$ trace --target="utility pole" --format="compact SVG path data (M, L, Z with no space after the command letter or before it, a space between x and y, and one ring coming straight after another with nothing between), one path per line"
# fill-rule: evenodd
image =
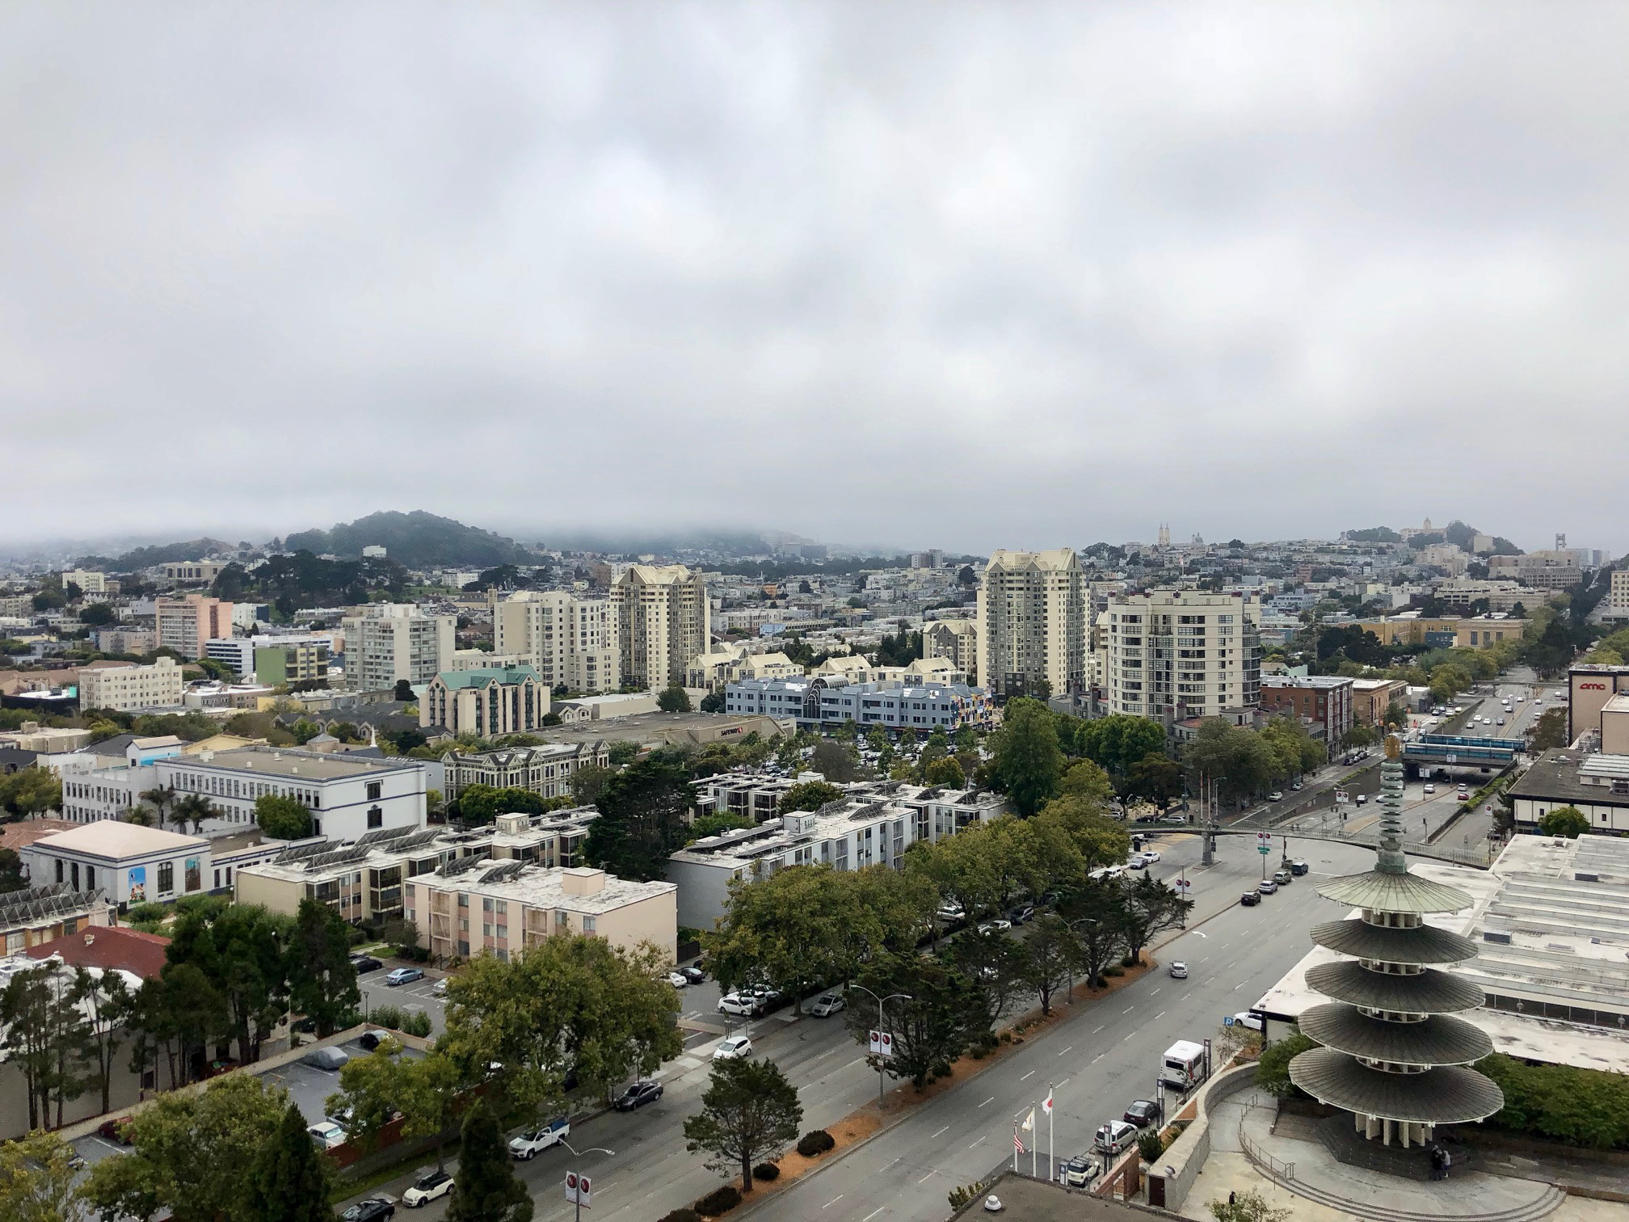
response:
M1201 773L1200 782L1200 810L1202 845L1202 865L1209 866L1213 864L1214 813L1207 803L1209 792L1207 778Z
M866 993L878 1002L879 1020L877 1031L880 1036L887 1034L884 1029L884 1003L888 1000L913 1000L912 995L900 993L890 995L886 997L880 997L871 990L852 983L849 988ZM879 1091L879 1114L884 1106L885 1092L885 1060L892 1055L891 1051L886 1054L878 1053Z

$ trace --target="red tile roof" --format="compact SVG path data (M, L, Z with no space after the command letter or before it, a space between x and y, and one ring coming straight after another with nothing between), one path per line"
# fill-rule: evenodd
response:
M0 826L0 847L17 851L30 845L43 837L74 828L81 825L71 821L53 818L40 818L17 821Z
M26 953L33 958L42 959L57 953L66 964L105 969L117 969L131 972L145 979L158 976L165 964L169 938L124 927L92 927L27 948Z

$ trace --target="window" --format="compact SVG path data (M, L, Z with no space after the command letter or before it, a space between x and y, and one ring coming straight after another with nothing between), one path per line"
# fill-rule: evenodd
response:
M582 933L589 934L596 932L596 917L589 915L582 916Z
M366 800L371 801L377 801L381 799L382 795L382 782L376 781L369 781L366 786Z
M157 889L160 894L166 894L174 891L174 865L170 862L165 862L158 865L157 876Z

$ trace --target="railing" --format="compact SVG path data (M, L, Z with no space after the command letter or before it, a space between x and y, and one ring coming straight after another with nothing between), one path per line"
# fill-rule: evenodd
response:
M1292 1182L1296 1179L1294 1162L1277 1159L1250 1140L1245 1132L1245 1122L1250 1112L1259 1108L1276 1107L1276 1102L1270 1105L1254 1097L1247 1105L1240 1121L1238 1134L1241 1147L1251 1163L1266 1172L1270 1178L1284 1182Z

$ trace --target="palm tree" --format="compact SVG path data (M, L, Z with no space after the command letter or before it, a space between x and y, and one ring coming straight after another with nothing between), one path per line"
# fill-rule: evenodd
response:
M200 833L203 820L215 817L217 812L210 800L202 794L190 793L180 798L171 813L171 817L178 830L183 830L188 822L192 822L194 834Z
M125 821L140 826L151 826L153 822L153 812L151 807L144 804L127 808L124 817Z
M177 792L174 786L166 785L153 788L143 792L139 795L143 802L150 804L157 811L158 821L160 825L164 822L168 807L177 800Z

